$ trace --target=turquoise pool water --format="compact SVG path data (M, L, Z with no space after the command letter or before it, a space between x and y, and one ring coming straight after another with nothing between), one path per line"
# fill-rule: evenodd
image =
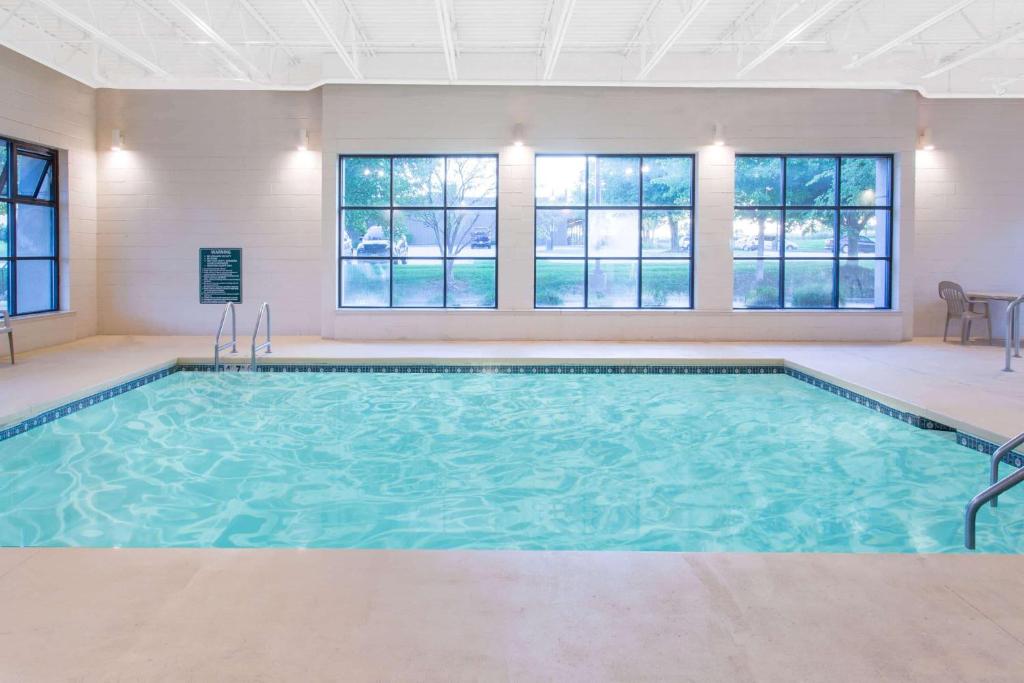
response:
M180 372L0 443L0 544L8 546L164 546L553 549L715 551L962 552L962 513L965 502L985 484L987 457L957 445L949 434L923 431L784 375L674 375L194 373ZM1018 553L1024 546L1024 497L1015 490L979 515L978 549Z

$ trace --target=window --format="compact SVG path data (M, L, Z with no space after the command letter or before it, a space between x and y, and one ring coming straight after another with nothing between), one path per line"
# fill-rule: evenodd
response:
M603 156L537 155L535 171L535 308L692 308L693 155Z
M412 307L417 308L496 308L497 242L497 155L464 155L460 156L343 156L340 161L339 306L346 308Z
M745 155L736 157L734 226L733 231L734 281L734 308L855 309L891 307L891 253L892 246L893 156L880 155L832 156L793 155L787 156Z
M57 151L0 138L0 309L7 309L13 316L57 310L58 246L57 217Z

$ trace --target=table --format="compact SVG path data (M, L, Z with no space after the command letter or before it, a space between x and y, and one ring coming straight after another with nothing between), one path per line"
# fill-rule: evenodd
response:
M966 295L969 299L976 301L991 302L995 301L1004 302L1010 305L1022 295L1003 292L967 292ZM1014 347L1014 355L1019 357L1019 353L1020 333L1019 329L1020 324L1019 319L1021 306L1018 306L1014 313L1013 319L1009 323L1007 331L1007 348ZM1009 367L1009 358L1007 358L1007 367Z

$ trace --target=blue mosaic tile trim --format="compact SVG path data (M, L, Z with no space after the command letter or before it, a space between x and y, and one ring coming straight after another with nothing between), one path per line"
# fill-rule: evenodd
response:
M519 364L263 364L256 369L263 373L331 373L466 374L589 374L764 375L784 374L875 411L919 428L953 432L953 428L920 416L901 411L842 387L799 371L779 365L698 365L546 364L523 365ZM34 416L0 431L0 441L7 439L178 372L213 372L213 363L179 365L140 377ZM989 455L995 451L997 445L965 433L957 432L957 442L961 445ZM1006 463L1024 468L1024 455L1012 453L1003 458ZM224 371L235 372L248 371L248 364L222 364Z
M588 364L569 365L455 364L443 365L433 364L293 364L258 364L257 371L261 373L353 373L450 374L675 374L694 375L753 374L783 374L784 367L776 365L610 365ZM213 372L213 364L186 364L179 366L180 370L188 372ZM222 365L225 371L234 372L249 371L249 364Z
M854 402L869 409L922 429L951 432L957 431L953 428L915 414L898 410L885 404L829 382L790 368L784 368L785 374L835 395Z
M963 432L958 432L956 436L957 444L985 454L991 456L998 449L999 445ZM1024 455L1015 451L1005 454L1002 458L1002 462L1018 468L1024 468Z
M173 374L179 371L179 367L175 366L137 378L44 412L8 427L0 431L0 441L2 441L71 414L88 407L107 400Z

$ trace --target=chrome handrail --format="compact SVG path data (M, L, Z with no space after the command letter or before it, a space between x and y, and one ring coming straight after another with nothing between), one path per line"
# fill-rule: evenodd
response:
M1008 441L1001 446L993 453L990 464L990 485L996 484L999 479L999 465L1003 457L1024 443L1024 432ZM991 502L993 507L997 507L997 497L993 497Z
M1024 443L1024 432L1002 445L992 456L990 477L991 485L972 498L965 510L965 548L975 550L976 530L976 520L978 512L986 503L991 501L994 507L999 495L1009 490L1024 480L1024 468L1020 468L998 481L998 463L1004 455Z
M1021 358L1020 348L1021 344L1021 325L1019 320L1017 320L1017 310L1024 301L1024 295L1022 295L1008 305L1006 313L1005 365L1004 372L1012 372L1011 348L1013 351L1013 357Z
M214 363L213 368L214 372L219 372L219 360L220 352L230 346L232 353L237 353L237 331L235 306L233 302L228 302L223 311L215 338L214 353ZM220 339L229 310L231 314L231 324L232 336L230 341L221 344Z
M268 354L272 353L271 344L271 316L269 304L265 301L260 307L252 336L251 345L251 371L255 372L257 369L257 352L261 350L265 349ZM266 313L266 341L257 346L256 341L259 332L260 324Z

